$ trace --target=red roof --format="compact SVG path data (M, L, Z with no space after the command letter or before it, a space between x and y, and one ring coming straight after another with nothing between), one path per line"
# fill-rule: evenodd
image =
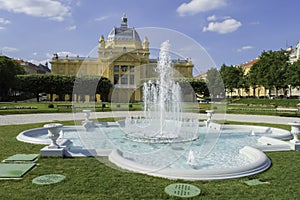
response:
M249 67L250 65L250 67L254 64L259 61L259 58L256 58L248 62L246 62L240 65L242 67Z

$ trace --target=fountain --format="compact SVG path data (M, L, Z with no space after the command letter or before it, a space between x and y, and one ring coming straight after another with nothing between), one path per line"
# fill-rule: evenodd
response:
M143 91L144 111L142 116L130 116L125 119L125 126L126 138L139 142L160 143L174 143L192 141L198 139L198 129L199 123L197 117L183 117L182 114L181 87L174 79L174 70L172 67L171 59L169 53L169 41L164 41L161 46L158 62L156 70L158 73L158 80L150 80L143 84Z
M188 156L187 160L187 164L191 166L195 166L196 164L194 153L194 151L192 150L190 150Z
M50 146L49 144L48 148L53 149L58 149L59 147L59 145L57 143L57 139L59 138L61 129L63 126L62 124L54 123L50 124L45 124L44 127L48 129L48 136L51 141Z
M50 144L42 149L40 151L41 156L60 156L60 157L64 155L64 149L65 147L63 143L59 144L58 145L57 141L60 136L63 126L62 124L56 123L51 123L49 124L45 124L44 127L47 131L47 135L50 141Z
M293 122L288 124L291 125L291 134L293 135L293 139L291 141L290 139L291 146L293 150L300 150L300 142L298 138L298 136L300 133L300 122Z
M205 122L206 127L209 127L211 120L212 122L212 117L214 113L214 111L212 110L206 110L207 116L207 120Z
M181 95L182 89L175 79L175 74L169 54L169 42L165 41L161 46L157 68L158 76L157 80L149 80L143 84L143 98L144 104L143 111L133 115L124 112L125 120L112 123L108 122L98 123L90 121L90 110L83 110L85 119L80 126L56 126L64 131L64 141L56 141L56 135L51 142L47 136L47 126L43 128L24 131L17 136L18 140L28 142L43 144L52 144L49 146L60 146L56 148L46 147L41 150L41 156L65 156L69 157L84 156L107 156L110 162L121 168L140 173L172 179L197 180L213 180L234 178L248 176L264 171L270 167L272 161L260 150L291 150L290 143L275 138L288 139L292 134L288 131L272 128L241 125L222 125L214 122L213 118L214 110L207 110L207 120L199 124L199 113L184 112L184 104ZM297 150L299 146L298 138L300 123L292 123L292 132L295 138L290 142Z
M91 110L85 110L81 111L83 112L85 116L85 120L83 122L82 120L82 125L86 130L90 130L90 129L95 127L95 126L94 122L90 121L89 117L90 119L90 116Z

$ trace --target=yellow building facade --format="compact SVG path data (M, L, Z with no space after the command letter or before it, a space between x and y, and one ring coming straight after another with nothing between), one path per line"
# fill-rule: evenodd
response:
M82 57L67 57L69 56L60 57L55 53L50 63L51 63L52 74L69 75L85 75L100 76L108 78L113 85L109 101L126 102L141 101L142 97L141 85L146 80L155 78L157 75L155 71L157 64L157 60L150 58L149 42L147 37L145 37L142 42L138 33L134 28L128 27L127 18L124 14L122 18L120 27L114 27L108 35L106 41L103 35L101 35L98 44L98 58ZM174 68L178 75L179 76L189 78L193 77L192 73L194 65L190 60L181 60L177 59L172 62Z
M262 86L258 86L254 87L255 86L249 86L251 87L247 90L243 88L241 88L235 91L235 95L245 97L251 96L256 97L264 97L268 95L269 91L269 90ZM240 65L243 69L244 70L244 74L246 75L248 74L250 70L253 65L254 64L259 61L259 58L256 58L248 62L246 62Z

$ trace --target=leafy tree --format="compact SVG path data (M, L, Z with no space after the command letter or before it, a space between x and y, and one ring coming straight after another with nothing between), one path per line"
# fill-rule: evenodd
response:
M24 74L25 72L24 68L21 67L18 63L13 60L9 58L4 56L0 56L0 100L4 98L5 99L7 99L10 94L11 89L15 88L17 80L16 76L19 74Z
M59 100L64 101L64 97L67 93L68 94L71 96L73 90L73 86L75 78L74 76L70 75L63 75L49 74L45 74L44 76L43 74L44 83L43 81L44 87L44 92L48 94L50 94L50 100L53 101L53 95L56 94L59 96Z
M19 75L18 78L18 89L21 91L31 93L36 97L37 102L39 102L39 94L45 92L45 88L44 79L43 75L37 74L32 74L30 75Z
M70 95L71 99L70 97L70 101L72 101L72 96L74 85L75 80L75 76L71 75L68 76L68 75L61 77L63 78L63 82L64 84L62 89L63 93L63 97L65 95Z
M221 75L220 74L216 68L212 68L207 71L207 75L206 80L207 78L207 84L209 91L211 97L214 98L224 98L225 96L225 91L224 86Z
M44 92L50 95L50 101L53 101L53 96L56 92L58 87L56 77L58 75L48 74L44 76L43 77Z
M236 89L239 89L242 85L243 81L243 77L244 73L242 68L240 67L231 66L227 66L224 64L221 66L220 73L223 80L224 85L227 91L231 93L231 97L232 96L232 92Z
M55 94L59 96L59 100L63 101L66 94L70 95L72 100L72 93L76 94L83 99L85 95L90 95L91 99L95 99L95 94L100 94L103 100L107 101L110 90L112 86L109 79L102 77L100 79L96 76L85 76L77 77L75 81L75 76L69 75L41 74L34 74L32 75L22 75L18 76L18 91L20 91L34 94L36 97L38 103L39 101L39 93L45 93L50 94L50 100L53 101L53 95Z
M288 68L286 72L286 84L290 86L290 95L292 96L291 88L300 88L300 60L297 60L297 61L291 64Z
M76 95L81 96L81 99L84 99L84 96L87 95L91 97L91 99L95 99L95 95L98 94L100 94L103 101L107 101L109 92L112 86L112 85L109 79L103 77L93 76L81 76L77 77L74 83L74 86L73 93L78 94Z
M289 58L289 54L285 51L284 50L276 51L271 51L271 50L267 52L266 51L262 52L262 53L258 62L257 62L251 67L250 74L251 83L254 85L258 85L263 86L267 89L269 89L269 96L271 93L271 89L275 89L276 96L278 96L278 90L287 88L286 79L286 71L288 68L289 63L288 62Z
M96 91L99 95L100 93L101 99L103 102L107 102L109 97L110 89L112 88L112 84L110 80L108 78L102 77L101 77L98 83Z
M192 78L183 78L185 79L181 79L177 80L180 86L182 95L184 96L188 96L192 95L194 96L190 99L194 101L195 101L197 95L208 97L209 95L208 87L207 86L205 81L200 79Z
M251 68L248 74L247 75L247 79L246 79L249 86L253 88L253 96L255 97L256 92L255 92L257 87L259 87L259 85L261 82L261 80L259 80L260 75L259 68L260 70L260 66L254 64Z
M196 93L203 96L208 97L209 95L209 91L207 85L205 81L200 79L190 78L192 79L187 79L188 82L190 86L191 86L195 93Z
M242 79L240 83L240 87L244 89L245 91L245 92L249 94L250 86L250 79L248 74L244 74Z

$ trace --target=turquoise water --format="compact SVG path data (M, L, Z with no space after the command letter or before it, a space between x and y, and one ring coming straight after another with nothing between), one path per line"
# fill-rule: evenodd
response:
M217 138L207 139L208 135L214 133L207 133L205 128L199 128L199 139L193 142L169 144L156 144L135 142L127 139L124 136L124 132L119 127L109 127L105 128L97 128L91 131L80 131L70 130L64 131L63 138L73 140L73 148L98 149L118 149L123 152L123 157L125 158L141 164L157 167L165 167L187 169L195 168L193 169L228 168L241 166L249 164L252 160L238 153L240 149L247 145L252 146L257 144L257 139L262 136L273 135L270 133L263 132L252 135L250 130L222 130L220 134L216 134ZM195 165L191 166L187 164L188 156L191 149L195 155ZM207 145L210 141L213 145Z

